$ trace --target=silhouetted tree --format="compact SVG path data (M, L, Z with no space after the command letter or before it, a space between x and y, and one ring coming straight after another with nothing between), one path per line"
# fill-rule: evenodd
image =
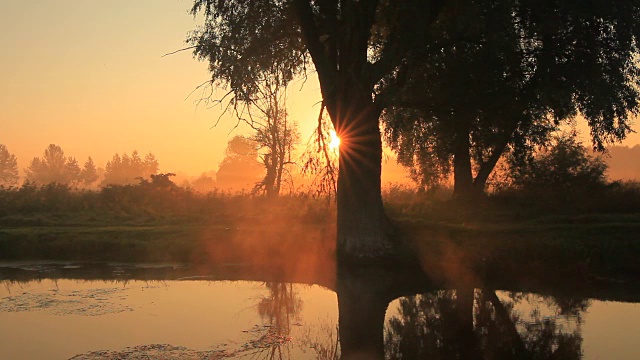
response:
M291 177L288 167L294 164L292 157L292 152L299 136L296 123L289 119L286 109L286 94L281 94L276 86L267 90L264 100L261 105L255 105L262 114L260 122L252 121L252 126L256 132L251 138L260 146L259 152L261 161L266 169L266 174L263 180L257 184L256 189L265 191L268 197L279 196L284 179L283 176Z
M501 156L510 150L523 157L537 145L544 144L560 124L581 114L590 124L594 147L601 151L606 143L623 139L629 131L629 114L638 112L638 87L637 39L640 4L634 1L626 1L578 3L569 1L538 2L534 1L464 1L452 6L457 12L444 16L436 25L433 41L424 42L422 50L431 54L428 61L407 71L405 87L397 93L397 100L385 117L388 138L399 153L402 164L415 166L415 173L424 185L430 185L453 173L455 195L466 196L483 193L488 178ZM434 44L447 43L446 47L434 53Z
M218 169L216 176L216 182L221 189L252 189L264 174L264 169L258 161L257 143L252 140L242 136L238 135L229 140L228 145L225 151L225 156Z
M133 151L130 157L124 152L121 157L118 153L113 156L112 160L107 162L104 177L101 183L102 186L111 185L117 185L134 184L138 182L138 178L146 178L157 173L159 168L158 162L154 155L149 152L143 160L137 151Z
M19 174L16 155L10 153L7 148L5 144L0 144L0 186L12 186L17 185L19 178Z
M429 27L437 18L443 5L437 2L410 1L398 2L358 1L319 1L297 0L286 1L260 0L248 2L238 1L194 0L193 14L204 13L205 25L197 30L187 39L194 47L196 56L209 62L212 82L226 84L241 102L256 92L254 79L260 79L274 68L283 69L283 80L288 81L305 70L311 59L317 73L325 107L341 140L338 188L338 253L340 257L369 258L385 257L395 252L395 245L391 237L392 229L383 210L380 182L382 145L378 121L385 104L378 95L385 92L410 50L421 41Z
M81 169L77 161L74 157L65 157L64 152L60 146L51 143L45 150L42 160L37 157L33 158L30 164L25 170L26 176L26 180L40 185L52 183L57 183L65 185L72 185L77 184L80 180Z
M640 30L637 22L640 5L635 1L618 0L609 3L557 1L541 3L532 0L522 1L363 1L261 0L249 1L195 0L191 13L204 15L205 23L188 37L197 58L208 61L213 83L226 85L239 101L245 101L257 92L255 79L261 79L275 67L288 70L281 79L289 80L304 70L312 63L318 77L323 103L342 142L339 159L337 252L339 257L357 259L386 257L396 252L393 229L385 214L382 203L380 183L382 148L379 119L384 109L398 105L412 75L428 66L449 65L438 57L452 62L451 51L462 44L486 39L466 36L476 33L516 40L517 47L507 41L509 51L485 52L499 57L511 55L518 48L520 57L533 62L504 60L519 67L498 67L490 78L508 87L522 85L522 79L551 85L537 87L539 96L549 96L561 105L551 107L564 117L572 109L579 109L592 123L592 136L599 138L627 133L626 115L628 108L635 108L637 93L627 82L635 78L636 35ZM460 173L467 185L471 167L462 150L469 141L464 132L473 116L466 116L456 129L455 148L459 150ZM520 121L520 104L508 104L510 114ZM484 21L482 9L496 12L497 21ZM447 102L435 104L444 112L450 108ZM611 96L600 96L609 90L615 90ZM433 86L433 93L443 90Z

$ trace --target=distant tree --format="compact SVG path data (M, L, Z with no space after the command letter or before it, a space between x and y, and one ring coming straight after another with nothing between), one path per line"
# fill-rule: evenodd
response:
M193 189L200 192L209 192L214 190L218 187L215 178L215 173L212 174L208 173L203 173L190 184Z
M16 155L10 153L7 148L5 144L0 144L0 186L13 186L17 184L19 178L19 174Z
M224 159L222 161L216 174L216 179L218 186L222 189L232 189L236 190L243 189L252 189L260 180L264 173L264 168L258 161L258 144L254 141L245 137L238 135L229 140Z
M41 159L37 157L33 158L30 164L25 170L27 181L33 182L37 184L41 184L57 183L67 185L76 185L80 180L81 169L77 161L74 157L65 157L64 152L60 146L51 143L45 150L43 158Z
M88 157L87 161L85 162L80 174L80 178L84 186L90 186L98 180L99 176L98 171L91 157Z
M115 154L111 160L107 162L104 177L100 186L113 185L117 185L134 184L138 182L138 178L147 178L151 175L157 174L159 167L158 162L154 155L150 153L146 155L144 159L141 158L138 152L134 150L130 156L125 153L121 155Z
M276 79L266 79L259 89L260 97L251 103L250 109L254 109L258 112L257 116L252 116L248 123L256 132L249 138L257 143L259 147L259 156L266 171L264 179L256 184L255 190L263 190L268 197L279 196L283 182L283 176L287 175L289 166L295 164L292 160L292 152L299 137L296 123L290 120L286 108L286 88Z

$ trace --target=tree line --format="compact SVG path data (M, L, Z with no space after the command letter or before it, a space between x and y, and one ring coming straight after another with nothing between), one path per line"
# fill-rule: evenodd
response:
M151 175L157 175L159 168L159 164L155 156L149 153L142 158L138 152L134 150L129 156L126 152L121 155L116 153L111 160L107 161L105 169L98 168L90 155L81 167L76 157L66 155L63 149L55 144L51 144L45 149L42 157L34 157L24 171L24 183L31 183L37 185L43 185L54 183L76 187L90 188L95 186L120 185L137 183L139 179L147 178ZM0 186L9 187L18 185L20 178L16 155L10 153L5 144L0 144Z

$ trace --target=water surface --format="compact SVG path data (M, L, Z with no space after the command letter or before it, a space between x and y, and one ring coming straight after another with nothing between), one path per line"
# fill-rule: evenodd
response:
M302 283L276 281L264 272L239 274L233 269L219 270L206 274L187 267L118 265L22 264L4 264L0 269L0 359L131 359L154 358L177 359L349 359L361 356L367 358L498 359L521 358L556 359L638 359L640 339L640 306L635 302L637 287L633 284L614 283L609 289L593 288L591 297L585 296L589 288L567 284L562 292L540 285L538 292L519 289L479 287L458 283L446 288L432 284L408 287L396 278L369 270L339 275L333 285L323 278L315 285L312 276ZM266 281L254 281L262 275ZM252 281L236 279L254 277Z

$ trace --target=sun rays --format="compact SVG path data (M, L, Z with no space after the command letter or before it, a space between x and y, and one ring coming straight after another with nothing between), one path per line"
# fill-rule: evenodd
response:
M328 146L330 150L337 151L340 145L341 140L340 139L337 135L337 134L334 130L330 130L329 133L329 141Z

